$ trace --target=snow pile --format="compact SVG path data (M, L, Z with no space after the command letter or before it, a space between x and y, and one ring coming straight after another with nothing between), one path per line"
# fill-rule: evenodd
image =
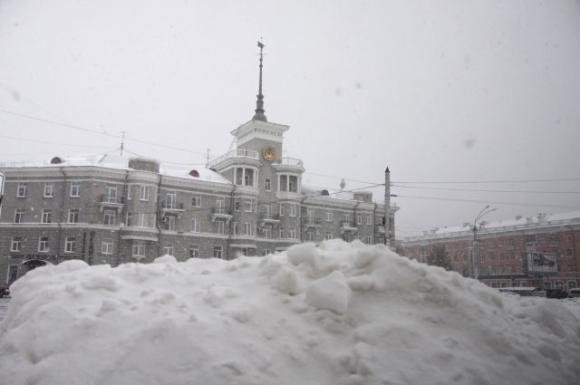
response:
M181 263L166 255L152 264L125 264L113 269L107 265L89 267L79 260L33 270L12 286L13 297L0 332L0 383L13 385L114 384L397 384L575 384L580 377L580 314L557 300L509 297L457 274L402 258L380 246L328 241L318 247L310 243L294 246L287 252L260 258L240 258L232 261L193 259Z

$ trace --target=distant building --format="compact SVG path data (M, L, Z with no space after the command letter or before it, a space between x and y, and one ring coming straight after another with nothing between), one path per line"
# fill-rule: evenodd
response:
M541 214L535 217L518 217L513 220L489 223L480 225L477 230L477 238L479 245L479 253L475 252L476 260L475 267L482 282L493 287L529 286L570 289L578 287L580 283L580 212L553 215ZM408 238L401 242L404 255L426 263L445 264L449 268L467 276L471 275L470 263L474 242L474 233L470 224L460 227L436 229L420 236Z
M0 214L0 275L9 284L30 269L46 263L56 263L68 259L82 259L91 264L104 263L116 264L134 261L150 261L163 254L171 254L182 260L191 257L212 257L230 259L241 253L247 255L262 255L286 248L301 241L321 241L325 239L340 238L349 241L357 239L369 244L385 242L385 205L373 202L371 192L329 194L327 190L315 191L302 187L302 175L305 170L301 160L283 157L283 136L290 126L268 122L264 113L262 89L262 61L260 57L260 79L257 106L253 118L232 131L236 144L233 150L209 162L208 168L165 168L153 160L109 154L79 159L54 157L48 164L5 164L0 166L6 177L5 195ZM392 206L388 216L390 226L389 239L394 244L394 217L397 207Z

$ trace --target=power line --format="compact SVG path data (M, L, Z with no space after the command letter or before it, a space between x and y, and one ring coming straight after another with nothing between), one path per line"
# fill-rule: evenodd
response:
M118 139L122 138L122 134L111 134L104 131L100 131L76 125L60 122L53 120L38 117L30 115L7 110L0 107L0 112L22 118L45 123L82 131L114 138ZM205 155L204 153L193 151L190 149L167 145L159 143L147 141L133 137L128 137L127 140L137 143L145 144L153 146L196 154L201 155Z
M458 188L429 187L407 186L394 183L393 187L412 189L434 190L453 191L459 191L482 192L505 193L520 193L543 194L580 194L580 191L555 191L521 190L500 190L480 189Z
M66 146L74 147L91 148L99 147L102 148L107 148L109 147L100 146L88 145L74 144L70 144L58 142L48 141L43 140L26 138L16 137L4 135L0 135L0 138L4 138L4 139L20 141L31 142L43 144L59 145Z
M493 184L498 183L496 184L508 183L512 184L519 183L531 183L554 182L567 182L580 181L580 178L551 178L549 179L526 179L494 180L479 180L457 181L459 180L451 181L394 181L391 183L404 184Z
M427 200L434 200L455 202L478 203L500 205L516 206L535 207L546 207L557 208L574 209L578 210L580 207L578 206L572 206L537 203L510 202L482 200L467 199L447 198L424 196L402 195L397 195L398 198L420 199Z

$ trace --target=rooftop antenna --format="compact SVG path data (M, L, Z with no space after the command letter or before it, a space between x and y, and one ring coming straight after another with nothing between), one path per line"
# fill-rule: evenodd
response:
M263 51L264 45L261 37L257 44L260 49L260 53L259 76L259 85L257 98L256 105L255 114L252 119L254 120L267 121L267 119L264 113L264 96L262 93L262 83L263 61Z
M122 132L122 133L120 149L120 154L121 158L123 156L124 148L125 135L125 131Z

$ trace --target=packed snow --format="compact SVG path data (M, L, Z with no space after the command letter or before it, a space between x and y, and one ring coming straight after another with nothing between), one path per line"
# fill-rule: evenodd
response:
M81 261L70 261L33 270L11 286L12 298L0 331L0 383L13 385L166 384L455 384L579 384L580 372L580 314L576 303L540 298L521 298L508 296L457 274L401 257L383 247L332 240L318 245L301 243L284 252L264 257L241 257L231 261L215 259L191 259L181 263L167 255L150 264L129 263L113 268L107 265L89 266Z

